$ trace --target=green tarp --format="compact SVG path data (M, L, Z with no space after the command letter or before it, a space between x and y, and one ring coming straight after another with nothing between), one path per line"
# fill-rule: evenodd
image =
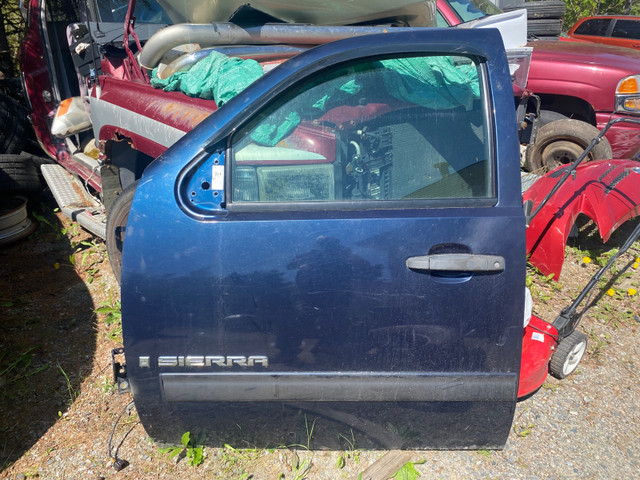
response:
M156 74L157 69L152 72L151 84L156 88L161 88L166 91L180 91L192 97L214 100L219 107L223 105L264 74L259 63L254 60L248 60L232 57L213 51L210 55L193 65L189 70L177 72L166 79L159 79Z
M474 98L479 98L479 83L476 65L470 61L456 64L450 56L424 56L384 60L330 72L325 81L316 81L323 88L322 92L312 87L295 98L288 111L278 110L271 118L273 122L260 124L251 135L252 140L260 145L274 146L293 131L303 118L310 119L321 117L324 113L337 106L351 103L355 95L360 95L364 90L377 91L377 98L383 86L383 96L391 96L401 101L433 109L470 108ZM232 57L213 51L209 56L195 64L190 70L175 73L166 79L158 79L154 71L151 82L154 87L170 91L181 91L190 96L214 100L220 107L263 75L259 62Z

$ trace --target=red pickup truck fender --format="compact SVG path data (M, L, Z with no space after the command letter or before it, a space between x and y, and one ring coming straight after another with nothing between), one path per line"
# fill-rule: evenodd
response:
M554 274L555 279L559 278L564 260L566 240L577 217L582 213L590 218L597 226L603 242L607 241L615 229L626 221L640 214L640 162L628 160L602 160L586 163L577 168L573 179L569 178L532 221L527 232L527 250L529 261L545 275ZM523 201L533 200L534 206L538 205L564 173L567 167L560 167L537 180L523 195Z

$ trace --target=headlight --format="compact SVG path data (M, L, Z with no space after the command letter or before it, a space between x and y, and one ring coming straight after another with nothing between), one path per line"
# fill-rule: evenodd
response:
M286 202L309 201L330 201L335 199L334 169L332 164L280 166L250 166L236 167L233 179L233 200L237 202Z
M532 314L532 305L533 307L532 297L529 288L525 287L525 291L524 320L524 328L529 324Z
M527 85L533 47L523 47L523 48L513 49L509 49L506 51L512 83L515 88L525 89Z
M257 176L255 167L238 167L234 169L233 182L233 201L240 202L246 202L259 201L258 195Z
M617 84L615 95L615 111L619 113L623 113L635 115L640 115L640 75L633 75L624 78Z

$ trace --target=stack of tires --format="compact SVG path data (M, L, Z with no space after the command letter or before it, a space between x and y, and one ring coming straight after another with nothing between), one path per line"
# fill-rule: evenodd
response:
M39 157L22 152L29 136L30 130L26 109L18 102L0 91L0 246L28 236L35 229L35 225L27 216L27 205L28 199L39 194L42 190L42 185L39 173L38 166L44 160Z
M42 187L37 166L44 160L39 157L22 152L30 133L30 126L28 121L26 109L18 102L0 91L0 194L4 195L11 194L23 194L28 195L41 192Z
M519 7L510 7L504 10L510 10L526 8L527 12L527 29L529 37L540 39L544 39L557 38L561 34L563 22L563 18L566 11L566 5L564 0L533 0L522 3Z

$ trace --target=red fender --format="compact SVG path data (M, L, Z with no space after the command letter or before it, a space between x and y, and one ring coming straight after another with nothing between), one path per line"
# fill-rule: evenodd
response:
M542 209L532 221L527 231L527 251L531 263L545 275L554 274L555 280L559 278L564 260L566 242L570 231L578 215L584 214L594 221L598 228L603 242L607 241L615 229L626 221L640 214L640 162L629 160L601 160L586 163L577 167L574 179L569 178ZM559 167L537 180L523 195L523 201L533 200L535 208L565 172L566 167Z

